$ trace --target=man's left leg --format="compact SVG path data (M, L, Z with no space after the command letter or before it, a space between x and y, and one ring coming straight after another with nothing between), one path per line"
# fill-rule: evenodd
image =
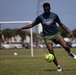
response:
M70 49L63 38L60 38L58 41L61 46L65 49L72 58L76 59L76 55L73 53L72 53Z

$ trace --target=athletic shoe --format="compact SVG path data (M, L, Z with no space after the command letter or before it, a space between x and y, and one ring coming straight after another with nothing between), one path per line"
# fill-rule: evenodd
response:
M57 71L59 72L63 71L62 70L61 66L59 65L58 64Z
M69 55L74 59L76 59L76 55L73 53L71 51Z

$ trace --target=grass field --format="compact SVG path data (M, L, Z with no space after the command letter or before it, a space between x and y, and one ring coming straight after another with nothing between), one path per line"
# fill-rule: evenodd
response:
M34 49L34 57L31 57L31 54L30 49L20 49L4 50L0 50L0 75L76 75L76 60L73 59L69 56L68 55L66 51L64 51L61 47L60 49L56 49L54 50L59 62L63 69L63 70L62 72L58 72L56 71L57 69L55 65L54 66L53 62L49 63L45 61L44 56L45 53L48 53L47 49ZM75 49L70 49L75 53L76 53L76 49L74 48ZM14 52L16 52L19 54L16 56L14 56Z

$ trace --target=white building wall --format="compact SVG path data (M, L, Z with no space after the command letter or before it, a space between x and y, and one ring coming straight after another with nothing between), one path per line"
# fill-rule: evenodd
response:
M41 22L38 26L38 33L40 34L42 31L42 27Z

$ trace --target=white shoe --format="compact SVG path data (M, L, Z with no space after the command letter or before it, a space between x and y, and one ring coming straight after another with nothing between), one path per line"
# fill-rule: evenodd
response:
M76 55L72 58L76 59Z
M69 55L74 59L76 59L76 55L73 53L71 51Z
M63 71L62 70L61 66L59 65L58 64L57 71L59 72Z

